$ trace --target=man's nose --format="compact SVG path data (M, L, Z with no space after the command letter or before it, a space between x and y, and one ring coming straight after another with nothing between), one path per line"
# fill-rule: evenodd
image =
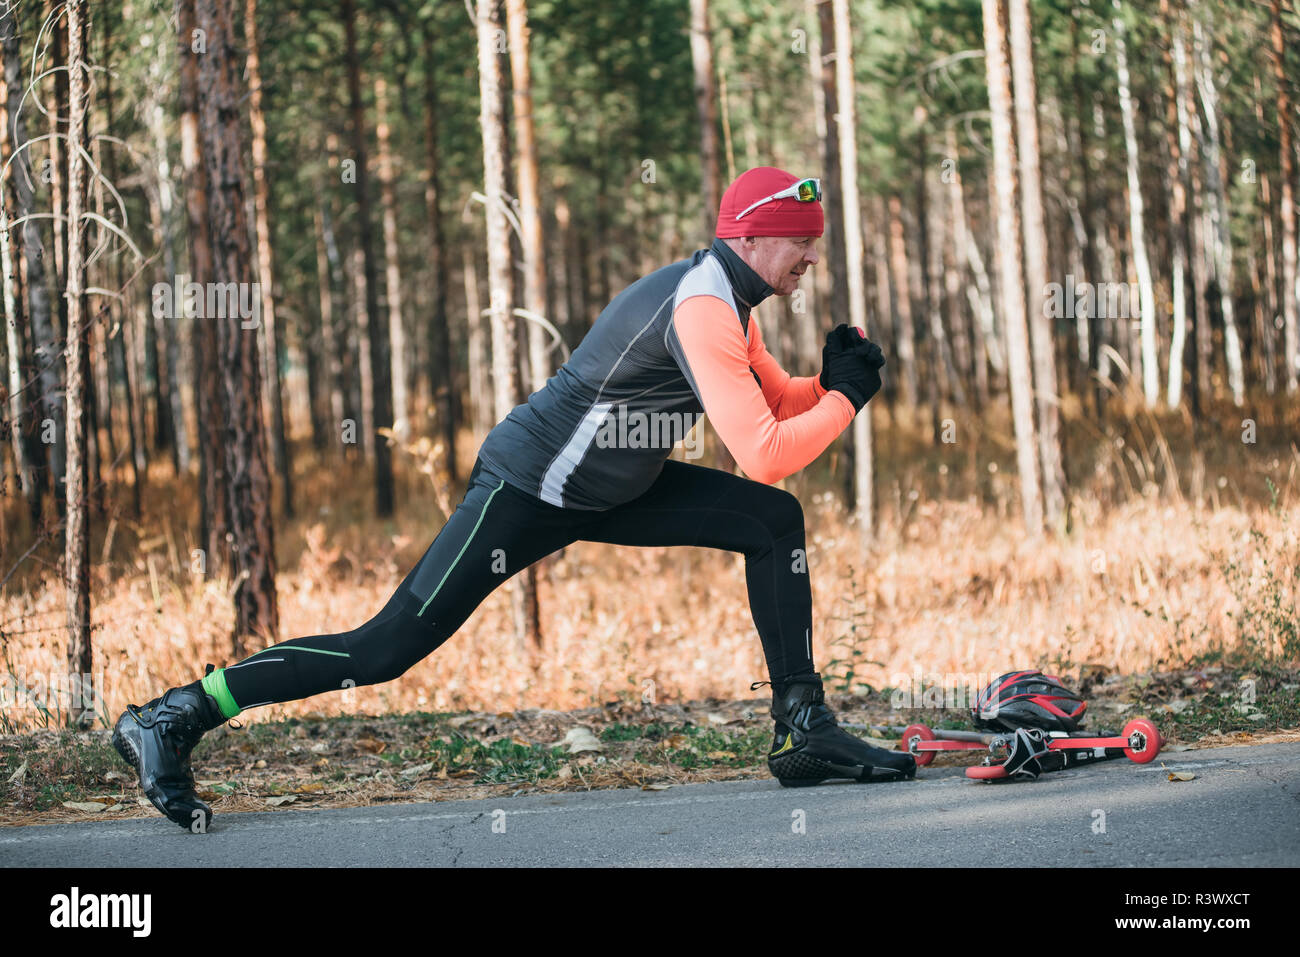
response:
M819 257L815 248L810 247L805 253L803 259L808 262L810 266L815 265L819 262Z

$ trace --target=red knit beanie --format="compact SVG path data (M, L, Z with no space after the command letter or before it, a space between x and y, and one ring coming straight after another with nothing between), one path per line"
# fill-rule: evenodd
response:
M737 222L736 216L752 204L799 182L801 178L774 167L756 167L740 175L725 191L721 200L715 236L722 238L754 236L821 236L824 231L824 213L820 201L802 203L791 197L771 201L755 208Z

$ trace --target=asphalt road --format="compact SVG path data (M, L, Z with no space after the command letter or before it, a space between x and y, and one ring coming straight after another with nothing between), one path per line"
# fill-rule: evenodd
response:
M218 814L209 833L195 836L159 818L0 829L0 867L83 866L604 866L986 866L1185 867L1300 866L1300 744L1289 743L1170 753L1143 767L1122 759L1043 776L1038 782L988 784L966 780L961 768L923 769L915 782L865 785L845 783L793 790L768 780L682 786L659 792L632 790L581 792L364 808ZM1182 783L1167 780L1172 770L1191 771L1196 778Z

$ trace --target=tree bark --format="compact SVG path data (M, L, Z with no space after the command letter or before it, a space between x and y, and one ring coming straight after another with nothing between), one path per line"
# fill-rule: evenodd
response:
M828 198L842 197L837 116L839 112L835 71L836 53L833 10L830 0L811 0L818 23L817 29L811 30L809 51L814 75L814 85L824 103L817 117L817 127L822 150L824 191ZM830 325L834 326L849 314L847 266L842 222L835 222L836 216L826 217L824 243L830 280Z
M1141 358L1144 401L1149 409L1157 404L1159 392L1159 372L1156 344L1154 289L1145 240L1144 207L1138 168L1139 160L1123 23L1120 0L1112 0L1115 15L1113 22L1120 110L1125 138L1131 244L1134 265L1138 276L1141 317Z
M34 209L32 172L23 117L19 107L23 94L21 53L18 35L17 8L11 3L0 16L0 54L3 58L5 128L2 135L6 145L4 156L9 168L0 215L5 217L0 229L5 246L3 253L10 438L22 493L26 500L34 528L40 522L45 475L45 446L36 440L35 428L39 423L42 393L49 377L32 362L31 339L39 339L38 330L50 328L50 308L43 263L40 232L28 217ZM21 259L25 258L27 269L26 283L22 283ZM21 229L13 230L10 224L22 217ZM57 367L51 376L57 383Z
M1184 373L1184 355L1189 321L1186 296L1187 276L1187 253L1189 229L1188 203L1190 132L1185 108L1186 62L1181 16L1170 12L1167 0L1162 0L1161 7L1163 18L1171 34L1169 48L1165 53L1167 78L1170 84L1167 89L1166 124L1170 160L1168 176L1170 187L1170 231L1172 251L1172 284L1173 328L1170 347L1167 402L1172 410L1181 404Z
M1272 0L1271 47L1274 75L1277 88L1277 113L1279 126L1280 168L1279 186L1280 196L1279 210L1282 232L1282 309L1284 336L1284 364L1285 386L1288 396L1296 393L1300 376L1300 328L1297 317L1298 310L1297 297L1300 293L1297 283L1297 235L1294 196L1294 173L1295 159L1292 128L1293 116L1285 67L1285 50L1281 21L1281 0Z
M408 439L412 433L410 400L407 385L409 377L407 358L408 349L403 321L403 300L394 177L388 117L387 82L382 76L376 76L374 83L377 119L376 134L378 149L377 155L385 262L386 301L391 360L390 366L394 415L393 432L402 440Z
M706 245L714 233L722 189L718 158L716 101L713 77L713 58L709 19L708 0L690 0L690 39L697 113L699 123L704 236Z
M868 331L865 288L862 266L864 256L858 178L852 36L848 0L834 0L833 7L836 59L835 63L836 87L839 110L837 115L843 197L842 219L848 277L849 324ZM874 529L874 466L871 409L869 404L855 418L852 425L854 456L854 515L858 528L860 547L864 553L871 548Z
M381 320L378 299L378 270L372 238L371 216L365 136L364 108L361 97L360 70L357 49L355 0L341 0L346 38L346 56L352 139L358 209L357 223L359 250L363 260L365 322L367 330L373 424L367 427L374 449L376 514L384 518L392 514L394 503L394 481L389 443L376 435L379 428L391 428L393 421L389 347L389 325Z
M275 275L269 207L269 183L266 169L268 160L266 119L263 109L263 84L260 67L260 54L257 30L257 0L245 0L244 28L247 45L246 68L249 84L249 114L252 136L251 147L255 219L257 271L259 282L261 316L264 332L263 350L264 388L270 399L271 420L269 433L273 468L280 481L282 509L285 517L294 516L292 467L289 456L279 357L282 350L281 335L276 315L274 289Z
M87 481L88 422L85 407L90 380L91 323L84 288L86 237L83 218L87 176L84 154L89 103L87 49L88 16L85 0L67 0L69 94L67 222L68 250L66 299L68 308L67 345L67 458L65 552L66 616L68 635L66 658L69 675L93 675L90 617L89 492ZM93 709L84 709L80 700L69 702L68 721L74 726L93 716Z
M229 487L226 478L224 424L228 418L221 386L221 375L215 321L190 315L194 357L193 387L196 398L200 472L199 483L200 525L199 541L204 551L202 570L208 580L230 567L227 558L227 534L230 530L229 509ZM189 239L191 279L202 286L215 278L208 200L208 178L201 153L199 127L198 60L204 54L197 49L195 0L174 0L178 27L183 184Z
M523 397L519 372L519 344L514 332L512 266L510 235L505 210L507 144L503 120L504 102L503 79L498 53L501 38L500 9L496 0L477 0L477 23L480 90L480 124L482 135L484 164L492 353L495 417L500 422ZM530 567L523 570L513 589L513 602L517 632L522 641L540 648L541 638L536 587L536 568Z
M1043 530L1043 505L1034 417L1021 245L1021 233L1016 202L1015 140L1012 125L1011 77L1004 44L1006 15L1005 0L982 0L985 52L993 135L993 172L996 225L995 251L1000 279L999 289L1004 319L1010 389L1024 522L1029 535L1038 536Z
M229 495L228 499L235 619L231 635L232 655L243 657L246 637L254 636L270 644L278 633L278 607L275 586L275 558L270 489L261 406L260 369L257 331L227 309L227 317L204 320L216 325L226 415L224 448ZM239 107L240 95L230 11L224 0L197 0L197 24L206 36L207 50L199 59L199 113L209 191L214 282L252 285L253 265L244 183L243 144Z
M452 482L457 481L459 471L456 450L456 439L461 416L456 357L453 351L447 306L449 266L441 209L441 166L439 154L439 123L441 113L438 88L435 78L436 61L434 56L432 27L426 23L423 30L423 45L425 80L426 147L429 159L429 175L426 191L426 204L430 235L430 255L433 261L433 308L430 376L434 401L438 408L448 473Z
M524 309L538 317L546 314L546 266L541 226L540 183L534 123L530 58L530 39L525 0L506 0L513 96L513 115L518 167L517 172L519 208L524 266ZM534 321L527 321L528 366L531 371L530 392L541 389L552 371L547 347L549 337L542 326Z
M889 256L892 285L894 292L894 330L902 388L901 403L909 415L914 415L919 401L919 382L917 372L911 292L901 201L896 194L888 198L889 230Z
M1214 81L1209 49L1200 20L1193 17L1193 46L1197 66L1194 72L1204 111L1205 127L1201 150L1205 163L1211 230L1211 245L1224 328L1224 346L1229 386L1234 404L1239 407L1244 404L1244 374L1241 343L1236 321L1233 297L1234 275L1230 226L1221 166L1218 94Z
M163 275L168 282L174 282L177 272L174 187L169 157L164 103L169 92L164 80L163 61L161 57L152 62L150 72L153 89L145 107L154 153L155 192L157 197L158 228L163 254ZM166 380L165 393L167 432L175 471L179 474L188 470L191 457L184 407L178 329L181 316L151 317L156 324L156 334L162 338L166 365ZM165 418L160 408L160 419Z
M1048 318L1042 304L1048 280L1048 250L1043 207L1037 95L1031 21L1027 0L1010 0L1008 15L1010 49L1013 68L1015 121L1021 182L1020 196L1025 255L1025 279L1030 293L1028 315L1037 415L1037 435L1045 522L1054 529L1060 529L1065 517L1065 478L1061 447L1060 400L1056 369L1053 321Z

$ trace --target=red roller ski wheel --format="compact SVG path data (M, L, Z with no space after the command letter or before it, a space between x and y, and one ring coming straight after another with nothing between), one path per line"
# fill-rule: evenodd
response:
M1010 777L1005 767L1001 765L979 765L966 768L966 777L973 779L989 781L1004 779Z
M912 751L913 742L917 740L935 740L936 736L928 726L921 724L912 724L905 729L900 745L901 750L912 754L918 767L929 766L933 761L937 752L929 751Z
M1151 720L1144 718L1137 718L1129 722L1123 729L1122 736L1127 739L1132 740L1135 735L1139 736L1141 743L1140 748L1124 747L1124 753L1132 761L1138 763L1148 763L1154 760L1158 755L1163 742L1158 730Z

